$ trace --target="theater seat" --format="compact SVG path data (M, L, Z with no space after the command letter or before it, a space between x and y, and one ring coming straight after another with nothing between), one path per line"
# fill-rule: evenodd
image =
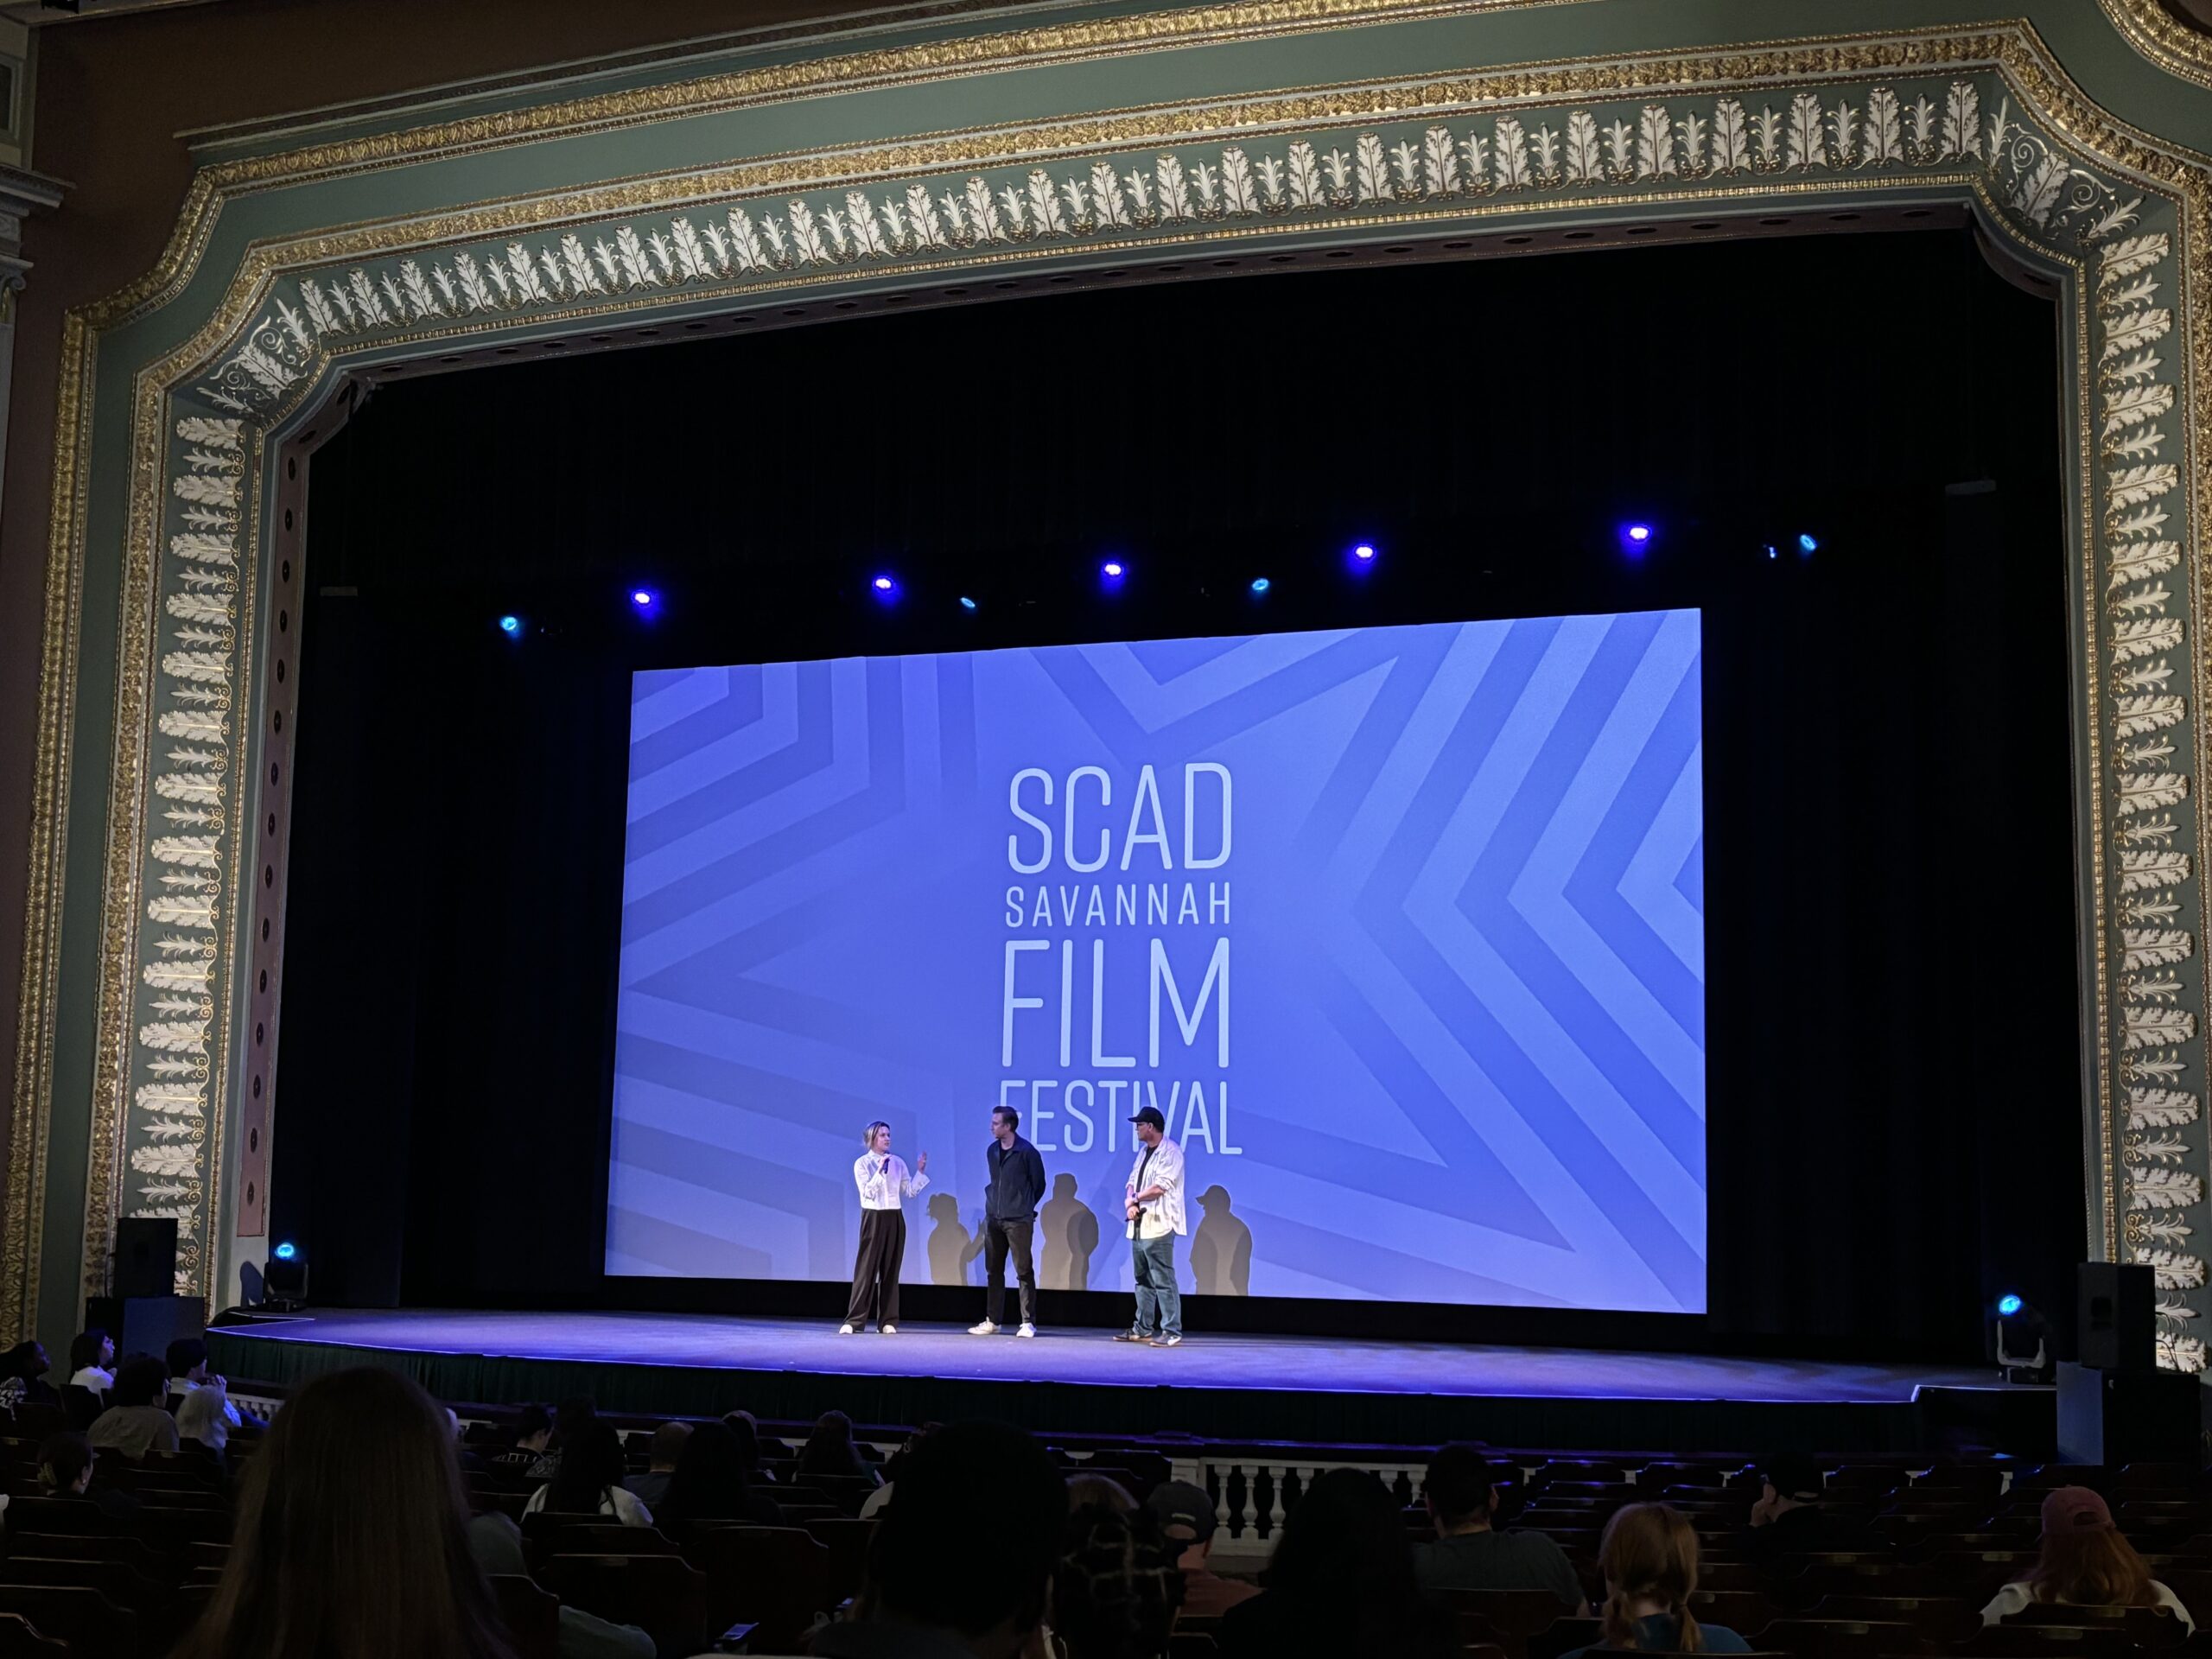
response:
M531 1578L518 1574L493 1574L486 1577L498 1601L500 1615L515 1647L516 1659L558 1659L561 1603L559 1598L540 1588Z
M68 1644L61 1639L42 1636L28 1620L18 1615L0 1614L0 1659L72 1659Z
M133 1613L117 1605L92 1588L0 1582L0 1614L16 1614L29 1622L41 1635L66 1641L74 1659L132 1659L139 1651L138 1623ZM0 1567L0 1579L9 1575L10 1567Z

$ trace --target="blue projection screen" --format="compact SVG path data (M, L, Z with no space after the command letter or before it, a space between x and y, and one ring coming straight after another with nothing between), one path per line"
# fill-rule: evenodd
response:
M908 1164L927 1151L931 1190L908 1203L907 1282L978 1283L989 1109L1014 1104L1048 1167L1039 1247L1044 1287L1114 1290L1132 1283L1120 1206L1136 1107L1156 1103L1187 1154L1190 1234L1177 1260L1185 1289L1218 1294L1700 1313L1707 1303L1700 613L1676 611L639 672L634 678L606 1271L610 1274L848 1281L860 1222L852 1170L868 1122L884 1118Z

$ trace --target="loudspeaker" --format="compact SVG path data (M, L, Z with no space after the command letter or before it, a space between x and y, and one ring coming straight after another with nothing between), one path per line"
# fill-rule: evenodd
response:
M111 1294L123 1299L166 1297L175 1294L177 1223L175 1218L124 1217L117 1224Z
M2201 1467L2204 1388L2190 1374L2154 1370L2109 1371L2061 1361L2057 1367L2057 1451L2062 1463L2098 1465L2114 1470L2131 1462L2179 1463Z
M2078 1268L2077 1357L2082 1366L2112 1371L2150 1370L2155 1367L2154 1320L2155 1284L2152 1268L2107 1262L2088 1262Z

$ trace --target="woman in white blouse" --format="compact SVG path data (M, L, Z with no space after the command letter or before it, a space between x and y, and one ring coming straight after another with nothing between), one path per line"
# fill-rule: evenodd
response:
M839 1334L851 1335L874 1319L882 1335L896 1334L900 1273L906 1237L900 1198L918 1196L927 1185L927 1153L921 1153L911 1175L903 1161L891 1153L891 1129L887 1123L876 1120L864 1131L865 1151L854 1165L854 1176L860 1195L862 1214L851 1300Z

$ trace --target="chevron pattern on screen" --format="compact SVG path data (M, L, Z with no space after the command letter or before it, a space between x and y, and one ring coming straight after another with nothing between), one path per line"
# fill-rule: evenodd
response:
M1047 1288L1116 1289L1131 1283L1120 1199L1133 1162L1128 1114L1156 1102L1189 1160L1182 1280L1198 1293L1696 1312L1705 1307L1704 967L1699 613L1677 611L645 672L634 685L607 1269L612 1274L845 1280L860 1219L852 1171L865 1123L882 1118L909 1164L928 1151L930 1187L909 1201L908 1281L977 1283L989 1109L1016 1105L1052 1179L1040 1218L1040 1278Z

